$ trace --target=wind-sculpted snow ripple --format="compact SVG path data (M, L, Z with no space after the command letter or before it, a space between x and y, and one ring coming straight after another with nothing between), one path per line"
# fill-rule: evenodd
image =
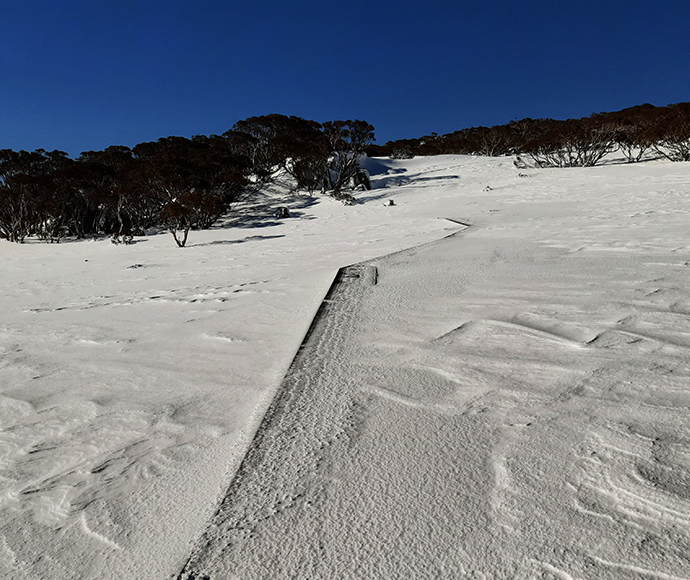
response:
M75 527L113 549L128 543L123 520L116 522L109 517L104 519L103 501L125 496L163 473L171 471L198 449L198 443L189 442L183 427L163 413L125 410L105 413L100 405L92 401L55 406L40 410L30 403L0 395L0 417L3 427L0 437L0 480L4 483L0 497L0 508L4 515L0 530L0 536L17 521L29 519L60 534Z

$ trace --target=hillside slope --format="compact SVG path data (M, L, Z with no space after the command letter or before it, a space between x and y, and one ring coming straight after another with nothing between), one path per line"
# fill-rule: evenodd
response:
M380 160L362 204L346 207L327 198L293 200L294 218L275 221L268 212L249 216L234 227L192 233L188 248L180 251L166 235L150 236L127 248L102 241L59 244L0 244L3 272L0 386L1 570L10 578L168 578L180 571L191 554L187 577L233 578L293 577L680 578L690 576L690 432L687 424L690 333L689 165L663 162L578 169L517 171L509 158L444 156L403 161ZM299 389L262 429L272 433L244 480L230 484L339 266L363 263L334 302L327 340L298 366L313 391Z

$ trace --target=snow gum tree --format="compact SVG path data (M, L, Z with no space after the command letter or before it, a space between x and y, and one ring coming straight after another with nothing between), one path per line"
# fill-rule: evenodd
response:
M355 176L359 168L359 161L368 146L375 140L374 133L374 127L365 121L359 120L346 120L342 121L330 121L323 124L323 130L329 145L330 154L327 177L330 187L335 193L339 193L344 186Z
M136 170L135 159L131 148L123 146L111 146L102 151L88 151L81 154L77 161L86 164L88 173L85 177L92 179L92 183L87 188L92 196L92 201L98 208L102 218L100 225L103 232L112 234L114 240L141 232L143 227L139 218L141 214L141 207L144 203L144 192L139 189L131 187L130 178Z
M190 228L205 229L210 227L229 209L231 204L239 199L247 183L246 174L249 168L243 157L238 159L225 139L216 136L206 137L200 136L190 139L179 137L161 139L156 142L139 144L134 149L134 153L141 161L135 175L130 176L127 187L141 191L146 191L157 218L172 234L178 246L185 246Z
M594 166L607 154L615 149L617 136L615 124L609 121L605 116L594 115L586 119L574 119L553 122L546 132L531 139L520 148L520 152L525 153L531 157L537 167L571 167Z
M667 107L660 118L649 131L651 139L654 143L654 149L660 154L672 161L690 161L690 103L680 103Z
M0 150L0 237L13 242L22 243L27 236L41 232L41 226L57 219L53 214L52 191L49 174L68 163L67 154L58 150L50 152L40 149L32 152L22 151L16 152L9 149Z
M263 185L271 181L277 170L282 169L294 178L298 186L312 192L323 184L329 153L328 143L319 123L294 116L273 114L263 116L253 117L238 122L222 136L237 145L241 145L249 157L254 178L258 184Z

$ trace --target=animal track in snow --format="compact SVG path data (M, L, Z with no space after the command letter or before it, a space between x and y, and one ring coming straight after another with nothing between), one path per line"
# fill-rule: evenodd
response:
M267 292L254 287L264 282L256 282L246 283L225 287L209 287L177 288L173 290L165 291L152 294L149 292L127 295L100 296L93 300L85 302L68 304L57 307L35 307L25 311L35 313L70 311L80 311L105 307L124 307L142 304L150 301L165 302L197 303L214 302L225 302L231 299L234 295L242 293L256 293Z

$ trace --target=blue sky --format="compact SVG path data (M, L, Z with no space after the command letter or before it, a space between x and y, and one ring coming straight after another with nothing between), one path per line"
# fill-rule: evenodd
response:
M0 148L64 150L71 154L118 144L131 146L165 136L222 133L242 118L276 112L321 121L352 118L363 119L375 125L377 142L453 131L469 126L502 124L521 117L579 117L648 102L657 105L690 100L690 2L592 0L456 1L436 0L414 1L234 1L34 0L26 2L0 0Z

